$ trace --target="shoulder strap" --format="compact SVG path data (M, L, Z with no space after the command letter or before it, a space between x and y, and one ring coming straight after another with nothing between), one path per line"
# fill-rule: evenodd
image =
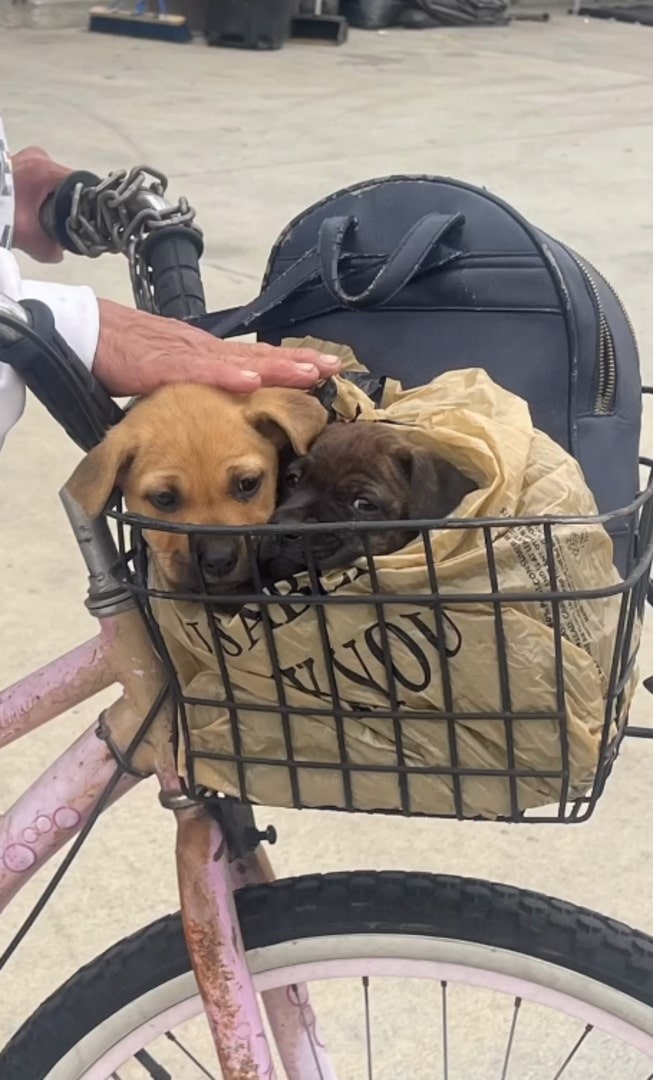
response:
M277 278L255 299L242 307L206 314L189 321L216 336L223 338L244 334L256 330L257 324L262 317L283 303L312 280L320 275L320 261L317 250L313 249L301 257Z

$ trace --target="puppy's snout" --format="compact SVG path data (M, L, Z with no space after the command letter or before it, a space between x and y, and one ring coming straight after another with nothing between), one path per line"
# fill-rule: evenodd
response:
M285 507L279 507L270 520L271 524L286 526L288 530L280 534L275 534L274 540L278 545L280 542L287 543L297 543L301 541L301 535L292 531L293 526L305 521L304 517L295 512L287 510Z
M205 580L209 583L219 582L227 578L235 571L239 561L239 549L237 539L226 537L200 537L197 542L197 555L201 572Z
M289 530L283 533L283 537L286 542L301 542L301 534L293 532L293 526L301 524L309 525L314 524L319 520L312 506L308 503L301 505L289 506L281 505L271 519L271 523L286 526Z

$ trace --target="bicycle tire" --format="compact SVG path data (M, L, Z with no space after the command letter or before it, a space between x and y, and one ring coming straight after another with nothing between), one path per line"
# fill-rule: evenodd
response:
M591 984L624 994L636 1006L648 1034L653 1038L653 939L623 924L583 908L533 892L480 880L420 873L358 872L306 876L244 889L236 897L246 949L262 950L285 943L353 935L415 937L483 946L538 961L584 977ZM120 942L75 974L38 1009L12 1039L0 1056L0 1074L4 1080L47 1080L55 1066L90 1033L145 994L191 971L179 915L165 917ZM66 1073L65 1080L74 1080L78 1074Z

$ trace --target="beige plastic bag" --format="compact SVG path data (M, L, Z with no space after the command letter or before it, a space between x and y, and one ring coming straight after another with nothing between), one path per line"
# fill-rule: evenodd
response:
M404 392L396 382L386 387L383 410L377 410L355 385L340 379L336 408L341 418L359 423L389 420L413 425L432 440L434 449L477 481L480 488L465 497L455 517L525 517L535 515L594 515L597 508L575 460L533 426L526 402L496 385L483 370L471 369L446 373L425 387ZM450 767L448 724L436 716L445 708L435 618L429 606L392 604L392 594L430 594L424 547L419 539L396 553L376 559L380 589L390 597L385 609L395 674L404 713L400 726L407 766ZM364 711L389 708L384 652L377 611L372 605L326 607L334 673L341 701L351 714L344 719L348 761L365 768L352 774L353 799L358 810L401 808L398 777L371 770L397 763L392 721ZM482 529L432 531L431 545L438 572L440 594L446 594L446 637L454 710L461 713L500 712L502 700L493 604L456 605L456 593L491 591ZM314 611L299 600L290 612L274 604L269 609L287 704L296 710L290 720L301 802L306 806L346 806L334 721L311 715L311 709L330 706L329 680ZM568 600L560 606L566 694L570 799L587 792L596 768L621 598ZM536 602L501 604L513 711L515 769L559 773L563 767L559 723L554 719L528 719L528 713L555 713L557 704L550 603ZM214 615L216 628L224 644L239 720L243 756L280 761L288 757L280 716L248 710L247 703L279 703L260 611L249 608L234 616ZM198 605L160 601L158 616L187 695L207 699L224 697L206 617ZM612 543L601 525L554 526L555 569L559 590L603 588L621 580L612 563ZM501 591L551 590L541 526L498 530L493 543ZM455 724L458 765L465 770L507 770L506 727L498 720L463 720ZM461 779L463 814L491 818L512 813L508 779L469 774ZM202 706L187 710L195 752L235 752L227 710ZM247 795L265 805L294 805L288 770L283 764L246 765ZM411 812L451 815L455 810L451 777L416 775L407 778ZM232 763L195 759L194 782L228 794L238 795L237 769ZM515 781L521 810L558 802L561 792L559 778L531 777ZM323 588L340 596L364 596L372 591L368 574L356 569L326 573ZM411 710L431 710L433 720L410 719ZM334 768L311 768L301 762L320 763Z

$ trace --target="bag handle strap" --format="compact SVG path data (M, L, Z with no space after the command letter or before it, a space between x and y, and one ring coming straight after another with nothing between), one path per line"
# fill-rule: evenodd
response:
M340 279L340 266L345 240L358 225L356 217L335 217L324 220L320 228L317 248L309 250L278 277L254 300L242 307L200 316L187 321L219 337L237 336L254 330L260 320L316 278L322 278L327 291L340 306L366 308L389 302L408 282L421 267L430 253L453 229L464 223L464 215L459 213L450 215L431 213L421 218L407 233L377 273L370 285L357 296L347 293Z
M465 219L462 213L447 215L433 212L426 215L412 226L367 287L357 295L348 293L341 282L339 274L340 263L346 239L358 228L358 220L355 216L329 218L322 222L319 233L318 246L322 279L328 292L340 305L350 308L366 308L380 306L389 302L400 292L422 266L428 256L453 229L464 224Z
M222 338L244 334L256 330L256 325L262 317L281 305L304 286L319 275L320 268L317 250L313 249L307 252L262 291L258 297L244 306L200 316L189 321L212 334Z

